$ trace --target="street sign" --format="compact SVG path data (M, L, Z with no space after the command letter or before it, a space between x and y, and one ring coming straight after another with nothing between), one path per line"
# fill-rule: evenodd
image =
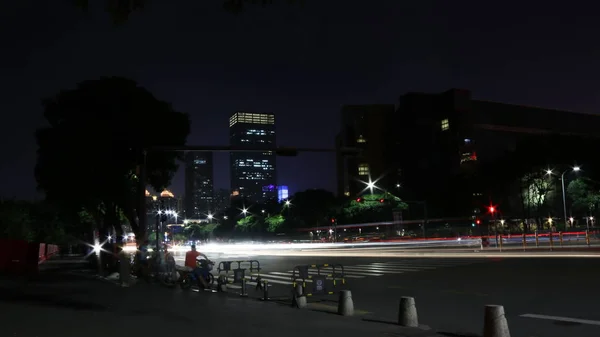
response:
M313 294L315 295L319 294L324 294L326 293L326 289L325 284L326 277L321 275L316 275L318 276L313 276Z

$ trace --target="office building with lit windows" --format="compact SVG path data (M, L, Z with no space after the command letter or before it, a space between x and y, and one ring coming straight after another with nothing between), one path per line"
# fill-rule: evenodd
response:
M472 99L470 91L454 89L441 93L408 93L401 96L397 105L343 106L341 113L341 131L336 138L336 147L359 147L363 149L362 155L355 158L338 157L338 193L354 197L364 192L365 184L370 178L382 190L396 194L404 200L428 203L429 216L471 216L483 211L491 203L502 203L501 209L508 213L511 208L516 212L521 208L517 201L504 199L498 191L506 187L501 185L517 177L510 177L512 164L507 162L517 154L527 162L524 166L566 166L593 160L585 153L599 141L600 116L594 115L515 105ZM413 214L419 218L423 214Z
M186 153L185 160L185 217L191 219L202 219L206 217L208 213L214 212L214 191L213 168L213 152L199 152L191 151Z
M277 198L277 190L272 187L277 186L276 171L276 155L274 151L276 147L275 118L274 114L267 113L237 112L230 117L230 146L250 150L262 150L250 152L234 152L230 153L231 175L231 187L234 192L238 192L240 196L254 202L261 202Z
M393 115L395 108L393 104L374 104L370 105L346 105L341 108L341 130L336 139L336 147L350 147L363 149L362 155L358 157L337 157L338 195L355 197L361 194L370 180L377 180L380 185L388 185L396 181L395 172L389 172L394 165L393 158L388 158L386 150L390 144L387 139L392 131L389 122Z

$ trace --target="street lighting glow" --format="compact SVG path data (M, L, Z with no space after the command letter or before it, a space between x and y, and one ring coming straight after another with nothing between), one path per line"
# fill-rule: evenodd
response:
M213 218L213 215L212 214L208 214L207 218L210 220L214 219Z
M367 188L372 189L375 187L375 183L371 181L370 180L367 184Z
M245 216L246 215L248 211L246 210L248 209L244 208L243 207L242 212Z
M96 242L93 247L93 251L97 254L99 254L101 252L102 248L101 244L97 242Z
M290 206L291 204L292 203L288 200L286 200L285 203L286 206Z
M570 217L569 220L569 222L573 223L574 222L574 218L572 217Z
M573 169L573 171L578 172L576 171L580 171L581 168L578 166L574 166Z
M553 174L553 171L551 169L547 169L546 172L546 174L551 175Z

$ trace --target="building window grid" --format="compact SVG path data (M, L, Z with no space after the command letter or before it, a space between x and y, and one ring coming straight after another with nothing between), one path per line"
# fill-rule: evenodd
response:
M441 130L444 131L449 130L450 126L449 120L446 118L441 121Z
M369 174L369 165L365 163L360 163L358 167L358 175L361 176L368 176Z

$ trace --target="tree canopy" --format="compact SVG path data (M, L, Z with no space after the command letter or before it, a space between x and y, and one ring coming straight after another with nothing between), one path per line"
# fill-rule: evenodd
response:
M568 184L567 191L569 197L572 201L572 211L577 214L588 215L594 212L600 202L600 191L597 187L595 188L593 184L594 182L584 178L578 178L573 180Z
M91 213L95 219L101 219L104 227L118 225L120 213L125 215L135 233L143 237L145 228L139 228L137 219L142 215L136 213L140 208L138 194L139 184L137 174L143 148L155 146L184 146L190 130L189 115L174 110L169 103L157 99L147 90L141 87L133 80L117 77L108 77L97 80L90 80L79 83L75 89L63 90L50 99L43 100L44 116L49 125L37 131L36 138L38 147L35 174L39 189L46 193L46 199L58 202L77 212L83 209ZM161 190L168 186L178 167L177 162L179 154L172 152L149 152L147 156L147 183L157 190ZM115 227L120 233L120 226Z

